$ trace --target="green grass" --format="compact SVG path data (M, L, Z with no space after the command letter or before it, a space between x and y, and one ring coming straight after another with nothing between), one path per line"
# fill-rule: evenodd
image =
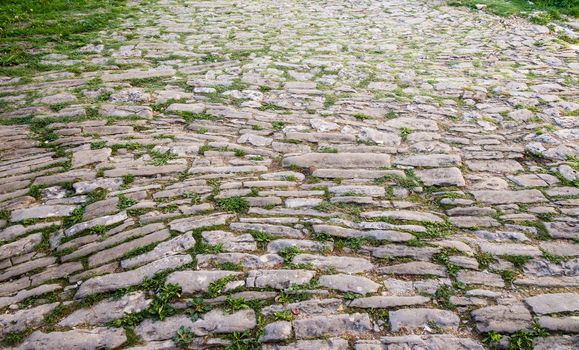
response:
M216 201L217 206L222 209L231 212L240 213L244 213L248 211L249 207L249 203L243 198L238 196L234 196L234 197L218 199Z
M539 24L546 24L551 20L561 19L561 14L577 17L579 16L579 1L575 0L535 0L532 4L525 0L452 0L448 3L453 6L464 6L475 9L477 4L486 5L485 11L501 16L526 16L534 11L543 11L547 14L537 18L533 17L532 22Z
M99 31L112 25L112 21L118 17L121 13L126 12L125 4L126 0L1 0L0 5L0 58L0 74L17 75L26 75L46 68L38 63L38 57L30 53L34 49L44 49L49 46L53 47L51 53L68 53L91 42L95 37L94 32ZM26 63L26 67L13 67ZM21 44L26 41L26 45Z

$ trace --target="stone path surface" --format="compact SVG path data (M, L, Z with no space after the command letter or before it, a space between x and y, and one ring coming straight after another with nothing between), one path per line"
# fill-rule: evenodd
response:
M171 349L175 347L278 350L481 349L495 346L543 349L576 349L579 343L579 218L577 49L554 39L546 27L430 2L398 0L257 1L163 1L133 1L138 13L124 19L120 29L106 31L72 57L46 54L43 62L56 68L29 80L0 77L0 100L9 102L0 127L0 335L16 349ZM83 74L59 68L72 61L99 68Z

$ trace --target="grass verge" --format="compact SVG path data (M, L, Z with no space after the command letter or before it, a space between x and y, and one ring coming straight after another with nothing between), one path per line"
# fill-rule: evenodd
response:
M47 53L45 49L50 48L51 53L75 54L74 50L91 42L94 38L93 33L107 27L125 11L126 0L1 0L0 5L0 74L13 76L31 74L35 71L42 71L43 67L39 62L38 56ZM26 65L26 70L15 66Z
M486 5L485 10L496 15L508 17L509 16L527 16L536 11L542 11L545 13L539 16L534 16L529 19L538 24L546 24L552 20L558 20L562 19L561 15L566 15L574 17L579 17L579 0L536 0L532 2L524 0L450 0L448 5L455 6L465 6L475 10L477 5Z

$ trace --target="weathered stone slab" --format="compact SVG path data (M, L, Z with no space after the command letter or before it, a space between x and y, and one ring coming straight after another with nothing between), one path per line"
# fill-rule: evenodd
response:
M483 285L493 287L503 288L505 286L504 281L500 275L486 272L470 271L463 270L458 272L456 276L457 280L467 285L474 284L479 285Z
M363 258L359 258L343 256L340 257L336 256L326 256L307 254L299 254L291 261L295 264L310 264L316 268L324 270L325 269L334 269L339 272L350 273L358 273L372 270L374 266L371 262Z
M165 230L158 231L113 247L96 253L89 257L88 262L90 268L98 266L120 258L129 252L156 242L162 241L170 237L169 230L165 229Z
M189 232L160 243L152 250L134 257L127 259L121 261L121 267L125 268L129 268L151 262L167 256L175 255L192 248L195 246L195 240L190 232Z
M343 185L339 186L333 186L328 188L329 192L337 196L348 195L368 196L373 197L382 197L385 195L385 191L384 187L378 186Z
M282 164L285 167L293 165L303 168L307 168L314 167L319 169L324 168L341 168L348 169L371 168L381 168L390 166L390 156L386 154L338 153L334 154L330 153L310 153L301 155L287 157L283 159Z
M404 329L411 331L412 330L426 327L431 322L433 322L443 329L450 330L456 330L458 327L460 319L456 314L450 311L446 310L422 308L415 309L409 308L389 312L389 320L391 329L394 333Z
M80 223L74 225L64 231L65 236L72 236L76 234L94 227L99 226L108 226L120 223L128 219L127 211L123 211L117 214L101 217Z
M256 326L256 317L253 309L246 309L231 313L226 313L222 310L218 309L214 309L202 316L201 318L194 322L188 316L182 315L173 316L160 321L148 319L135 328L135 333L146 341L171 339L177 330L182 326L190 328L193 334L197 336L205 336L209 334L220 334L237 332L241 332L252 329Z
M0 247L0 257L6 259L16 255L24 254L32 251L37 244L41 242L42 238L42 233L35 233L37 234L32 234L13 242L5 244Z
M175 70L171 68L158 68L160 69L140 70L136 69L114 74L109 73L103 74L102 79L105 82L114 82L126 80L139 79L153 78L158 77L171 77L175 75Z
M214 246L220 245L225 252L249 251L253 251L257 249L257 246L254 238L249 234L236 235L230 232L222 231L207 231L202 233L202 236L205 243L209 245Z
M104 170L104 177L120 177L128 175L139 176L154 176L160 174L174 174L182 172L187 169L187 165L181 164L170 164L161 166L147 165L143 165L126 168L120 168L108 170Z
M416 176L427 186L465 186L465 181L460 170L454 166L450 168L440 168L420 170L415 171Z
M579 333L579 317L575 316L563 317L556 317L542 316L538 318L538 322L541 327L546 329L550 331L562 332L575 333Z
M537 190L508 191L504 190L498 191L488 190L486 191L473 191L471 192L477 201L490 204L533 203L538 203L548 201L541 192Z
M283 258L276 254L255 255L246 253L220 253L216 254L197 254L197 262L198 268L218 267L225 263L231 263L239 265L244 268L253 269L269 269L279 267L283 262Z
M273 342L277 342L288 339L292 338L292 326L291 322L283 321L278 321L267 324L264 329L264 335L258 340L262 343Z
M57 307L61 303L57 302L55 303L46 304L31 308L17 311L12 314L8 313L0 315L0 335L5 336L10 333L21 332L29 328L35 328L41 326L45 316Z
M224 225L227 221L235 216L231 214L225 214L217 213L215 214L208 215L189 217L175 220L169 223L170 228L175 231L184 232L204 227L208 227L218 225Z
M480 172L503 173L513 173L524 170L523 168L517 161L513 160L489 160L491 161L483 160L470 160L465 163L469 169L473 171Z
M511 243L488 243L480 243L479 246L482 252L500 256L501 255L524 256L534 257L543 255L540 249L532 245Z
M348 305L349 307L360 308L389 308L405 306L413 306L417 305L424 304L430 301L430 298L425 297L421 296L410 296L406 297L402 296L372 296L370 297L354 299Z
M321 242L309 240L287 239L278 239L271 242L267 245L267 251L273 253L277 253L280 251L290 247L295 247L301 251L331 251L333 248L333 242Z
M151 277L156 273L166 269L176 268L191 262L192 260L191 255L177 255L166 257L138 268L134 270L90 278L81 285L75 296L78 299L91 294L111 291L122 288L141 283L147 277Z
M554 238L575 239L579 238L579 223L562 222L558 222L544 222L545 227L547 230L550 236Z
M254 270L249 272L246 281L246 288L265 288L284 289L289 287L294 284L305 284L310 282L315 275L315 271L301 270Z
M545 294L527 298L525 299L525 303L530 306L534 313L539 314L548 314L564 312L572 312L579 311L579 294L571 293L556 293L552 294Z
M513 305L499 305L482 308L472 311L471 314L477 324L477 328L479 332L485 332L494 331L508 333L512 333L529 327L532 319L530 312L522 304L518 303Z
M94 325L104 324L107 322L120 318L125 314L136 313L146 309L149 305L150 301L145 298L145 294L142 292L136 292L127 294L117 300L105 300L87 309L80 309L74 312L59 322L59 326L66 327L74 327L81 324Z
M335 274L333 275L326 275L320 276L318 282L320 285L329 289L337 290L343 292L351 292L363 295L370 293L375 293L379 289L380 285L368 278L361 276L342 274Z
M422 261L430 260L434 254L440 251L440 248L426 247L413 247L400 244L389 244L376 247L364 247L365 250L369 250L373 256L378 258L401 257L410 257L416 260L424 260Z
M298 340L297 342L291 343L287 345L275 344L265 344L262 346L262 350L348 350L348 341L344 339L340 338L330 338L332 339L314 340Z
M290 238L303 238L304 234L300 230L287 226L266 224L250 223L235 222L230 224L230 229L238 231L245 231L254 230L263 232L271 235Z
M106 348L114 349L118 347L125 342L127 338L124 329L120 328L111 328L100 327L91 329L78 329L62 332L54 331L56 332L45 333L41 331L36 331L29 336L17 349L22 350L32 350L41 349L46 350L77 349L94 350Z
M17 222L28 219L45 219L43 218L62 217L69 216L77 207L73 205L43 205L45 206L40 206L23 209L19 209L15 210L11 213L11 222Z
M73 153L72 159L72 163L71 168L79 168L88 165L92 164L99 163L106 161L113 151L109 148L101 148L103 149L91 150L84 150L78 151Z
M579 245L576 243L572 243L564 241L546 241L540 243L540 248L545 251L553 255L557 256L570 257L579 256Z
M399 264L378 268L376 269L378 273L383 274L391 274L414 275L433 275L441 277L446 277L446 268L443 266L435 264L428 262L422 262L418 261L416 262L412 262Z
M191 294L199 292L207 292L210 285L214 282L229 276L238 276L242 273L231 271L178 271L170 274L167 278L166 283L169 284L179 284L182 288L182 293Z
M62 289L62 286L55 284L45 284L32 289L24 290L19 291L18 293L12 296L0 297L0 308L19 302L27 298L44 294L56 291Z
M461 157L458 155L436 154L431 154L427 155L414 155L398 158L394 164L407 166L426 167L434 167L438 168L443 167L450 167L462 164L461 163Z
M379 211L365 212L361 214L362 217L367 218L377 218L381 217L398 220L409 221L427 222L436 223L440 223L444 220L433 214L429 213L421 212L406 210L397 210L395 211Z
M293 323L295 335L297 339L312 338L327 336L339 336L347 334L353 335L372 331L373 329L372 323L368 314L354 313L356 314L326 315L305 319L295 320Z
M455 350L484 350L483 346L475 341L467 338L459 338L452 335L442 334L434 334L430 335L419 335L397 336L389 336L383 337L379 340L360 340L356 342L355 350L382 350L389 349L417 349L440 350L450 349Z
M562 336L550 336L542 338L535 338L533 345L534 345L533 350L555 350L553 349L562 350L576 350L579 343L579 335L570 336L568 335L564 335Z
M326 234L332 236L345 238L362 237L369 237L378 240L384 240L394 242L403 242L411 240L415 238L412 234L397 231L387 230L370 230L366 231L353 229L330 225L322 225L313 225L314 232Z

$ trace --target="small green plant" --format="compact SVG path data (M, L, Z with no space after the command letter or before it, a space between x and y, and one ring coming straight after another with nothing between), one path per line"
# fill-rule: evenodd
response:
M259 91L263 93L268 92L272 90L272 88L266 85L260 85L258 89L259 89Z
M483 338L482 339L483 343L488 344L495 343L499 343L503 337L504 336L495 331L491 331L483 335Z
M247 212L249 208L249 204L245 198L238 196L233 197L216 199L216 203L218 207L224 210L231 212L239 213L243 213Z
M161 166L165 165L171 160L175 159L177 156L169 151L164 153L159 152L157 151L151 150L150 149L149 154L151 158L151 164L155 165L156 166Z
M238 157L244 157L246 154L247 153L243 150L241 149L235 149L234 152L235 156Z
M226 297L225 303L228 307L230 312L234 312L243 309L249 309L250 307L247 302L244 298L234 298L230 295Z
M440 306L446 309L454 309L455 307L450 301L450 297L454 295L454 291L451 286L446 285L442 285L436 290L434 295L435 299Z
M125 174L122 178L122 187L124 188L128 188L128 186L134 182L134 175L130 174L126 175Z
M560 257L550 253L547 251L543 250L543 257L550 262L555 264L559 264L561 263L563 259Z
M285 310L283 311L278 311L274 312L274 316L277 320L290 321L294 318L293 317L290 310Z
M273 111L284 110L285 108L270 102L266 102L267 103L263 103L261 107L259 107L259 110L262 111L272 110Z
M261 231L255 230L249 230L248 233L251 234L261 249L264 249L267 244L268 243L274 238L273 236L267 233Z
M319 150L320 153L338 153L338 151L337 149L333 147L323 146L324 147L320 147Z
M188 307L186 311L192 321L195 321L199 319L201 315L211 310L211 306L206 303L205 302L202 297L197 297L192 299L187 302L187 307Z
M545 337L549 335L547 331L539 326L536 321L534 321L531 330L523 329L516 332L511 335L508 350L529 350L533 348L533 340L538 337Z
M502 270L500 274L502 278L507 285L511 285L514 280L516 276L515 272L510 270Z
M334 95L325 95L324 98L324 103L323 105L325 109L327 109L334 105L337 101L337 97Z
M294 246L288 246L278 251L278 255L282 257L284 259L284 263L286 264L290 264L292 262L293 258L299 254L300 254L300 249Z
M28 190L28 195L31 197L35 198L36 200L40 200L42 196L41 190L46 186L40 185L31 185Z
M225 350L254 350L261 349L261 345L258 341L258 337L257 337L249 331L243 332L234 332L229 335L229 339L231 343L225 347Z
M88 229L88 231L90 234L103 235L107 230L107 226L103 225L97 225Z
M173 300L181 296L181 287L176 284L168 284L160 287L155 296L155 297L149 306L148 311L149 314L161 320L171 315L176 311L168 304Z
M92 203L106 199L108 191L106 189L100 188L96 188L96 189L92 191L87 194L89 200L87 202Z
M194 113L185 111L181 111L176 113L178 115L183 118L183 120L187 123L191 123L198 120L204 120L215 121L220 119L222 119L214 115L204 112L198 113Z
M433 320L429 320L427 323L427 326L431 329L432 333L438 334L442 334L444 332L442 328L437 322Z
M106 147L107 143L106 141L93 141L95 142L91 142L90 146L91 150L101 149L105 147Z
M118 196L118 202L117 207L119 210L123 210L132 206L136 204L137 203L136 201L125 196L121 194L121 195Z
M277 131L278 131L282 130L285 125L286 124L282 121L273 121L271 124L273 129Z
M493 263L495 260L491 253L486 252L488 253L482 253L478 254L475 256L479 264L480 269L483 270L487 269L491 263Z
M25 330L26 331L18 332L13 332L5 334L3 339L1 340L1 344L5 345L6 346L12 346L22 342L29 332Z
M402 127L401 129L400 127L400 136L403 141L406 141L408 137L411 133L411 131L410 129L406 127Z
M234 280L234 275L229 275L225 277L215 281L211 283L210 284L208 288L208 295L211 299L219 295L225 288L228 283Z
M420 238L428 238L447 237L453 234L454 228L450 222L446 221L440 223L425 223L424 225L428 231L425 233L417 233L416 236Z
M173 338L174 343L179 347L185 348L190 344L191 344L194 339L194 335L190 327L181 326L177 331L174 337Z
M366 237L348 237L350 238L346 239L344 245L354 251L357 251L361 249L363 244L364 244L370 240Z
M374 183L381 185L386 183L393 182L398 186L410 189L421 186L422 184L420 180L416 176L413 170L409 169L405 171L405 175L401 176L396 174L388 174L374 180Z
M74 209L70 216L66 217L64 220L64 225L65 227L69 227L73 225L81 222L84 213L84 209L85 208L82 207Z
M510 262L517 268L521 268L532 258L528 256L525 256L503 255L505 256L501 256L501 258Z
M233 262L225 261L227 262L222 262L219 267L220 267L221 270L236 271L242 270L243 269L242 265Z
M447 250L443 250L440 252L435 254L433 257L434 262L445 266L449 275L453 277L457 274L460 269L461 268L456 265L452 264L449 259L449 251Z
M125 313L122 317L118 319L113 321L112 324L115 327L132 327L137 325L141 322L142 322L145 317L144 313L142 312L138 312L140 313Z
M354 118L360 121L366 120L373 119L373 117L365 114L359 113L357 113L353 115Z
M362 297L362 295L352 292L347 292L342 295L342 297L346 300L353 300Z

